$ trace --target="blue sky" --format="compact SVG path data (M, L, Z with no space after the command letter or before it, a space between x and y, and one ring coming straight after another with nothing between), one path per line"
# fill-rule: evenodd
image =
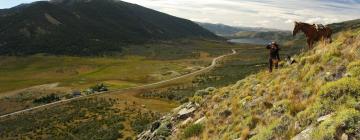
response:
M326 24L331 23L354 19L360 19L360 0L123 0L131 3L135 3L143 6L163 12L176 16L189 19L195 21L215 23L221 23L236 26L241 26L264 27L290 30L293 25L293 21L302 21L312 23L322 23ZM23 3L27 3L35 0L0 0L0 8L8 8Z

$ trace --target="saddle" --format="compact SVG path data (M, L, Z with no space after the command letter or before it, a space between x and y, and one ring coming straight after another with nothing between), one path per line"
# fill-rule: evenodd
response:
M314 24L315 27L317 31L322 30L326 29L324 28L326 27L322 24Z

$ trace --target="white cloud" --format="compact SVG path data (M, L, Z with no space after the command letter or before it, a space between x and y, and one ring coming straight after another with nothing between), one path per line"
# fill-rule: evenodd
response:
M253 26L257 27L259 26L282 29L291 29L293 26L293 21L301 21L319 23L324 23L324 24L360 18L360 0L277 0L123 0L131 3L135 3L146 7L180 17L195 21L227 24L235 26ZM10 7L21 3L35 1L33 0L0 0L0 8Z
M357 0L304 0L300 1L296 0L285 0L287 1L279 0L124 0L131 3L136 3L143 6L171 14L180 17L202 22L221 23L237 26L262 26L271 28L286 29L291 29L293 25L293 21L302 21L314 23L321 23L325 24L360 18L360 2Z

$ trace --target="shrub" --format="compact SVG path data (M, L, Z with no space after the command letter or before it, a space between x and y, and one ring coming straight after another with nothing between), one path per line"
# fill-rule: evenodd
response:
M271 110L272 113L280 114L284 114L288 112L289 112L290 108L291 101L289 100L283 100L275 103L273 108Z
M329 48L323 56L322 59L322 63L325 64L329 62L330 60L338 58L341 56L341 52L337 47L333 46L334 47Z
M97 84L89 88L92 90L98 92L108 91L108 89L106 85L102 83L98 84Z
M184 137L187 138L200 135L202 132L204 128L205 127L201 124L195 124L191 125L186 128L185 127L184 133Z
M199 90L195 92L195 96L204 96L209 94L210 93L204 90Z
M339 80L334 82L331 82L325 85L321 88L319 93L322 98L325 98L335 100L339 99L340 97L345 95L349 95L356 98L360 96L360 81L354 78L343 78Z
M202 98L201 96L195 96L191 98L191 101L195 103L201 103L203 99Z
M343 131L348 134L355 135L360 129L360 122L359 124L360 118L360 112L355 110L356 109L341 109L336 115L326 120L322 123L313 131L312 136L315 139L335 139L336 136L339 131L339 130Z
M60 97L54 94L50 94L52 95L49 95L42 97L38 99L33 100L33 103L38 103L36 104L45 103L50 103L55 101L59 101L60 99Z
M323 67L322 67L318 65L312 65L309 70L304 77L304 80L308 81L313 79L319 72L323 71Z
M171 135L172 124L170 122L166 121L164 122L163 122L157 130L156 133L156 135L160 136L164 136L166 137L170 135Z
M267 140L278 139L275 137L284 136L285 136L288 131L290 127L291 121L292 123L292 119L289 115L285 115L281 117L281 118L274 121L269 125L264 127L260 128L259 133L253 137L250 138L250 140ZM282 139L287 139L285 138L279 138Z
M359 77L360 75L360 61L358 61L350 63L347 67L349 74L351 74L352 77Z

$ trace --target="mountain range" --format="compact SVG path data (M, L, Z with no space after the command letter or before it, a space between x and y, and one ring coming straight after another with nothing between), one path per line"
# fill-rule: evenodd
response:
M123 47L132 44L140 44L150 42L187 38L196 38L219 39L219 37L189 20L176 17L137 5L121 1L113 0L54 0L50 1L39 1L28 4L24 4L8 9L0 9L0 55L28 55L40 53L63 55L97 55L110 54L116 52L121 52Z
M199 25L206 29L207 29L220 36L232 36L238 33L245 32L281 32L279 31L285 32L285 31L277 29L273 29L260 27L249 27L231 26L223 24L219 24L205 23L198 22Z

